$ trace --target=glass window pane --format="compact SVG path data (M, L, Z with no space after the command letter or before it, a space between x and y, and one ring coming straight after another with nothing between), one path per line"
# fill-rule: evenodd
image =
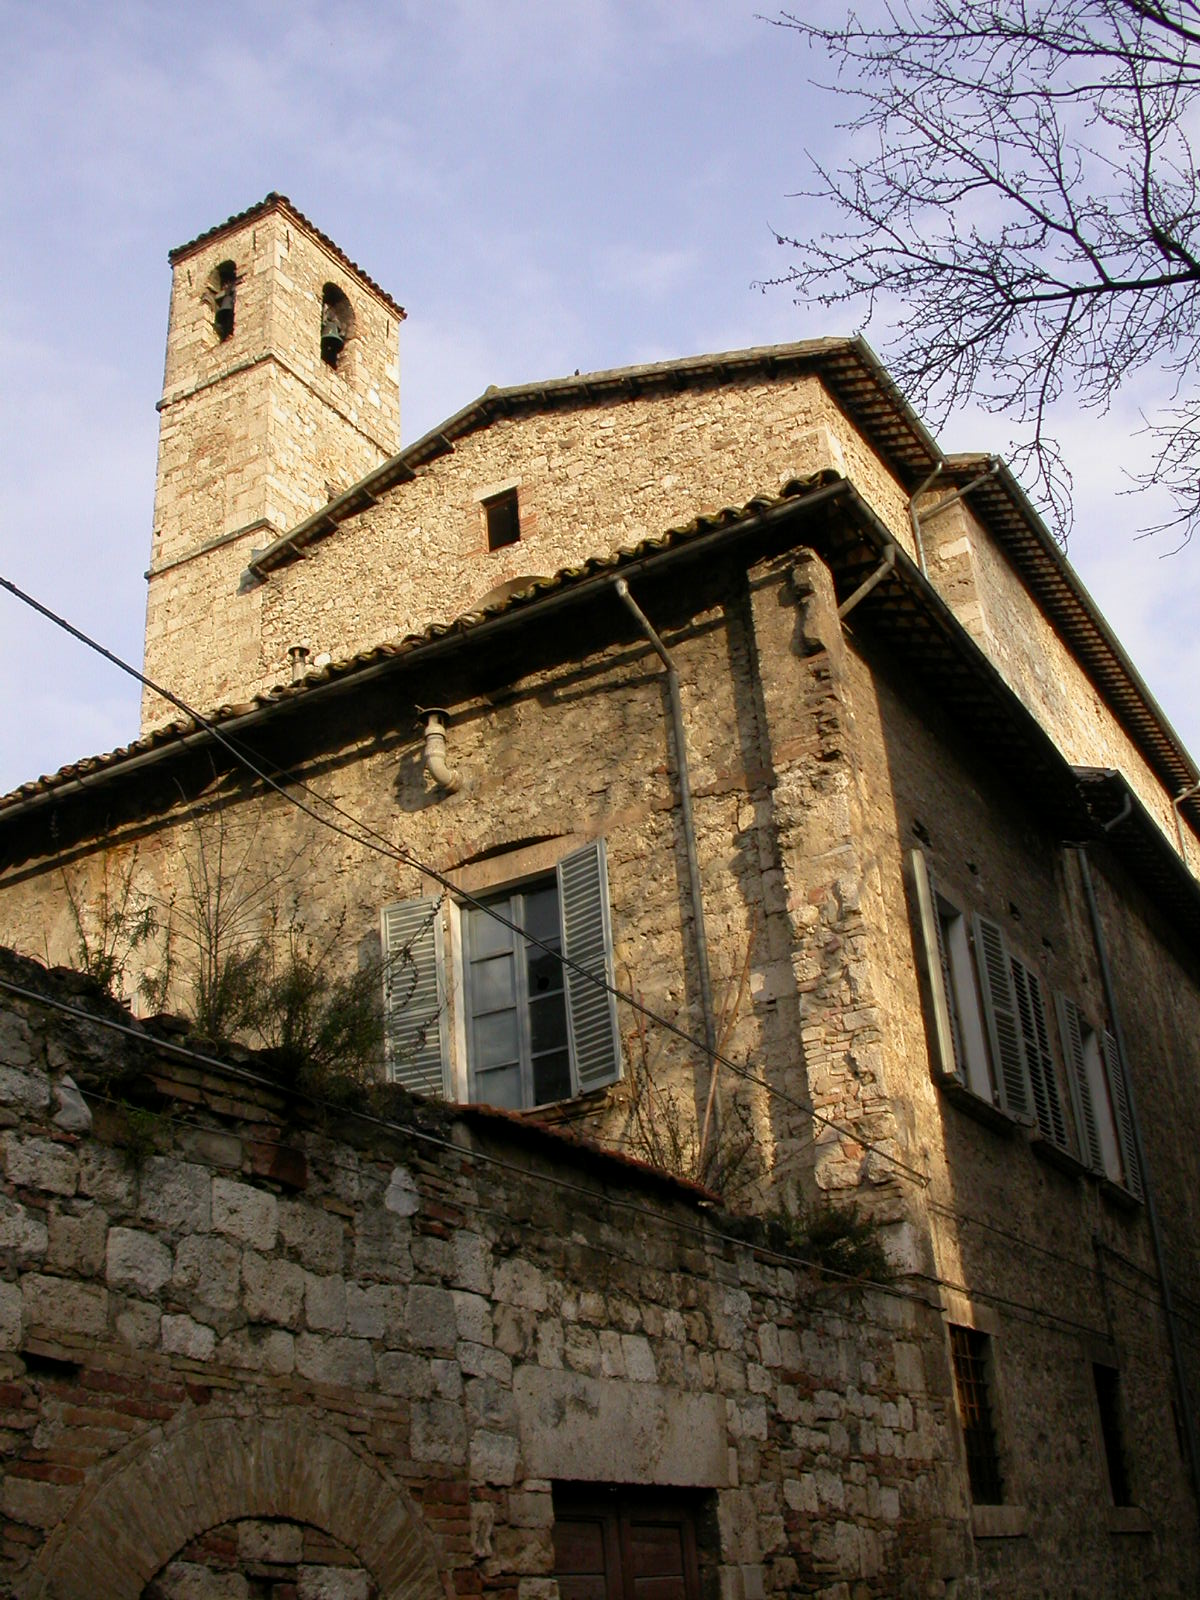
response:
M502 954L471 964L470 979L471 1008L474 1015L513 1006L516 1002L514 957L510 954Z
M534 1103L539 1104L569 1098L571 1093L569 1053L565 1049L534 1059Z
M477 1073L487 1069L519 1061L517 1013L515 1009L474 1019L472 1028L473 1038L472 1061Z
M524 902L522 925L529 934L542 941L557 944L559 937L559 916L557 887L552 883L527 893L523 896Z
M530 1002L530 1022L531 1048L535 1055L547 1050L565 1048L567 1044L567 1022L565 1005L561 994Z
M512 949L513 936L509 929L484 910L470 909L468 916L469 940L469 952L473 959ZM496 903L496 909L511 920L511 903L506 899Z
M532 946L526 946L529 993L531 997L561 991L563 987L563 969L561 961L554 955L540 950Z
M513 1066L477 1073L475 1081L476 1098L477 1102L515 1111L523 1108L519 1066Z

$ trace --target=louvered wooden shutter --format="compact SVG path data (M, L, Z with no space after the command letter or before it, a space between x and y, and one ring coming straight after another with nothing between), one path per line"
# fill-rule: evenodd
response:
M1061 994L1057 997L1058 1016L1082 1148L1081 1156L1094 1172L1104 1175L1103 1155L1083 1050L1083 1027L1078 1009L1072 1000Z
M976 961L979 969L985 1018L1001 1107L1013 1117L1030 1116L1029 1094L1021 1028L1010 962L1002 929L996 924L976 914L973 919Z
M1143 1198L1143 1188L1135 1144L1132 1117L1120 1058L1115 1038L1108 1030L1104 1030L1101 1039L1104 1062L1112 1100L1124 1174L1124 1187L1139 1200Z
M910 885L920 933L920 950L932 1023L932 1038L936 1070L940 1076L965 1083L963 1055L958 1029L948 957L944 943L938 907L936 884L923 851L914 848L909 854Z
M382 911L382 937L384 957L384 1000L386 1057L389 1078L414 1092L449 1096L448 1061L443 953L439 898L422 898L390 905Z
M1064 1151L1074 1154L1052 1054L1042 989L1038 975L1013 957L1011 965L1034 1111L1040 1133L1048 1141Z
M564 967L571 1053L580 1094L618 1080L620 1073L620 1050L615 998L602 984L612 984L611 937L605 849L601 839L565 857L557 866L564 950L568 963L575 963L602 981L592 982L569 964Z

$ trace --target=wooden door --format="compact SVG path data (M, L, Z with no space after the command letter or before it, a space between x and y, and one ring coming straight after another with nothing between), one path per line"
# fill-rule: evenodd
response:
M556 1491L554 1538L557 1576L562 1600L700 1600L694 1509L680 1498L651 1490L583 1491L566 1488Z

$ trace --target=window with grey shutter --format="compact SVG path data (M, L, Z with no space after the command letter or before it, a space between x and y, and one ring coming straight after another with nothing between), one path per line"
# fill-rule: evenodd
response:
M396 903L382 911L382 936L384 959L384 1001L386 1058L388 1078L415 1092L449 1096L448 1059L440 899L431 897Z
M1143 1198L1143 1189L1134 1136L1132 1116L1125 1084L1125 1079L1115 1037L1106 1029L1100 1034L1100 1042L1115 1115L1116 1130L1121 1154L1124 1187L1139 1200Z
M1084 1047L1085 1024L1075 1003L1063 994L1057 997L1058 1016L1076 1116L1076 1124L1080 1131L1083 1158L1093 1171L1103 1174L1105 1169L1096 1110L1093 1100Z
M965 1085L966 1079L949 960L944 938L935 880L923 851L914 848L908 856L910 884L920 936L919 953L925 982L935 1069L942 1078L955 1080Z
M979 969L981 991L992 1058L997 1067L997 1080L1002 1108L1013 1117L1030 1116L1029 1094L1022 1036L1010 961L1002 928L977 914L973 918L976 958Z
M572 1058L579 1092L586 1092L618 1080L620 1073L620 1052L615 997L605 985L612 985L611 935L605 847L601 839L565 857L557 866L564 953L569 964L564 968ZM570 964L580 967L600 981L591 981Z
M1047 1141L1068 1154L1074 1151L1051 1048L1042 989L1038 975L1014 957L1011 964L1034 1112L1040 1134Z

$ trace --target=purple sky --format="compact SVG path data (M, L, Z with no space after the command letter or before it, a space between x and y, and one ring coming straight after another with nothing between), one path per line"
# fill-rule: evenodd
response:
M140 665L169 276L166 251L277 188L409 309L401 337L403 439L412 440L489 385L855 329L751 284L787 267L770 229L803 230L807 149L837 159L836 106L809 83L820 64L737 0L397 0L168 5L1 2L0 117L7 158L0 169L4 472L0 478L0 571ZM1122 397L1105 418L1064 413L1059 424L1078 488L1071 558L1183 738L1199 749L1200 547L1163 560L1164 543L1133 539L1151 508L1120 495L1149 390ZM137 686L1 594L0 665L6 690L0 732L0 792L73 759L126 742L137 734ZM1005 419L969 414L940 434L947 448L1007 448ZM886 357L887 325L871 325L867 336Z

